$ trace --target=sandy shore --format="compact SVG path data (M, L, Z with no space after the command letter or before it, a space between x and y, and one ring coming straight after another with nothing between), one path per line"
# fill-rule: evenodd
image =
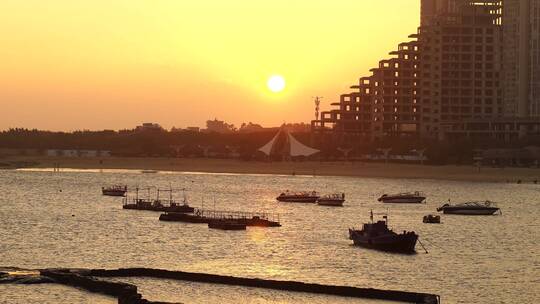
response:
M410 164L396 164L349 162L264 162L216 159L148 158L118 158L114 157L100 159L92 158L25 157L0 157L0 168L30 167L37 168L51 168L58 164L62 168L87 169L126 169L195 172L224 173L242 173L300 175L345 176L393 178L413 178L454 180L488 182L515 182L520 179L523 183L531 183L535 180L540 180L540 169L524 168L491 168L483 167L479 169L472 166L434 166Z

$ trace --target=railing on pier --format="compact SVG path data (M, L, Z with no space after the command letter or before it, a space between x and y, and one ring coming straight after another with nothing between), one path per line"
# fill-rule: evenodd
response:
M195 208L194 214L199 216L208 218L213 219L251 219L254 217L258 217L261 219L270 221L279 222L280 218L279 214L274 213L258 212L249 212L235 211L213 210Z

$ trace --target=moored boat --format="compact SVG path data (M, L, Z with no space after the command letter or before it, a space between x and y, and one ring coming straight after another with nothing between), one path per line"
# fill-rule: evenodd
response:
M174 212L168 212L161 214L159 219L163 221L172 221L194 223L208 223L212 221L229 220L235 221L247 225L245 226L268 227L281 227L279 220L279 216L265 213L251 213L245 212L223 211L205 210L196 208L194 214L189 214Z
M428 214L423 217L423 223L440 223L440 217L441 216L437 215Z
M343 204L345 200L345 194L343 193L333 193L335 194L330 194L322 196L318 198L317 203L318 205L327 206L343 206Z
M422 203L427 198L420 192L416 191L414 192L407 192L395 194L383 194L380 198L379 196L378 201L385 203Z
M387 216L382 217L384 220L373 222L373 214L371 211L371 223L367 223L363 224L363 228L361 230L349 229L349 239L353 240L353 244L356 246L384 251L403 253L415 253L415 246L419 236L413 231L404 231L400 235L388 228L387 221Z
M245 222L247 226L266 227L281 227L281 225L279 221L269 219L269 218L263 216L263 217L256 215L255 215L250 218L240 219Z
M180 213L176 212L167 212L162 214L161 214L159 218L160 221L176 221L192 223L209 223L211 219L197 214Z
M320 196L319 195L316 191L306 192L307 191L299 192L291 192L287 190L279 195L279 196L275 199L281 202L288 202L309 203L316 203Z
M498 211L500 212L500 208L497 207L495 203L488 200L484 201L471 201L463 203L451 205L452 204L447 203L438 208L437 207L437 211L441 211L445 214L473 215L492 215Z
M125 196L125 195L127 191L127 186L125 185L115 185L107 187L102 187L102 194L108 196Z
M157 189L157 198L153 200L146 198L139 198L139 190L140 189L136 188L135 198L128 200L128 197L124 198L123 209L127 209L140 210L168 212L183 213L190 213L194 212L194 208L188 205L187 200L184 193L183 201L179 203L173 200L172 193L172 189ZM160 199L160 192L164 191L169 192L170 194L168 199ZM150 190L151 189L147 188L149 194Z
M246 224L240 221L224 219L225 220L213 220L208 223L208 227L212 229L231 230L246 230Z

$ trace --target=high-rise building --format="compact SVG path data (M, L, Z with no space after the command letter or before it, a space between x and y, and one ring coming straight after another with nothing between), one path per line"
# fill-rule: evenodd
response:
M401 43L396 51L391 52L392 58L380 61L378 67L371 69L371 76L360 78L358 84L350 87L358 91L340 95L340 102L331 104L339 108L328 111L323 111L319 120L312 121L312 131L319 142L327 142L331 139L335 145L345 142L349 142L369 140L390 136L417 136L420 129L421 115L421 106L418 88L419 49L417 40Z
M312 129L315 141L326 142L331 139L333 145L350 144L359 139L374 139L391 136L415 136L434 139L487 138L509 141L528 135L540 135L540 119L531 119L532 115L540 118L540 71L539 30L540 0L421 0L421 23L417 33L410 36L413 40L399 45L398 50L390 53L395 56L387 60L381 60L378 67L371 69L371 76L360 78L359 84L350 88L359 90L341 95L340 102L331 104L337 109L321 112L321 119L312 121Z
M436 138L485 136L479 132L472 132L469 127L471 122L485 124L502 116L502 99L499 87L499 80L501 68L500 54L502 38L500 15L501 1L433 0L423 0L422 22L417 35L420 48L420 93L423 110L422 136Z
M502 75L505 112L506 116L523 118L540 117L540 0L504 0L503 22L504 26L503 35L503 62L504 74Z

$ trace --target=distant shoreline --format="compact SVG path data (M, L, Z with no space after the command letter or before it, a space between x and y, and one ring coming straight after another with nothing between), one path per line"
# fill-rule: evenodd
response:
M479 171L477 167L448 165L444 166L436 166L413 164L349 162L317 162L313 161L299 162L264 162L227 159L185 158L138 158L120 157L98 158L76 158L8 156L9 157L0 157L0 168L6 169L25 168L52 168L59 164L60 168L85 169L121 169L216 173L258 174L301 175L366 177L383 178L403 178L447 180L479 182L516 182L520 180L524 183L531 183L535 180L540 181L540 169L534 168L496 168L482 167Z

